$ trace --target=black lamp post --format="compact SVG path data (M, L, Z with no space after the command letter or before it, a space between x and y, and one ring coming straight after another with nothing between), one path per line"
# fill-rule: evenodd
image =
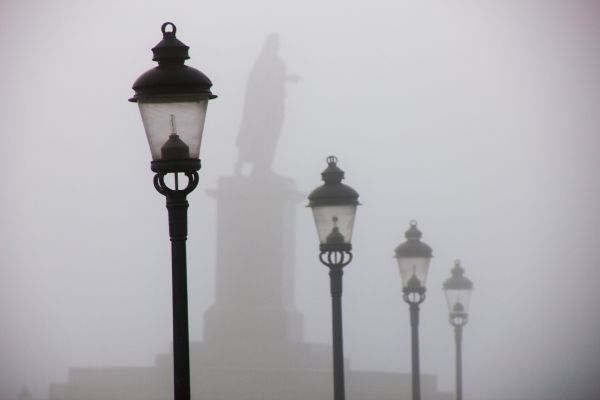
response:
M166 204L168 211L172 258L173 339L174 375L174 400L190 400L189 340L186 260L187 214L188 203L186 197L198 184L198 171L200 167L199 153L208 100L217 97L210 92L212 83L203 73L183 64L188 57L188 47L176 38L176 26L168 21L161 26L163 38L153 49L153 61L158 61L158 66L142 74L135 82L133 88L136 94L129 100L138 104L152 155L151 170L155 172L154 185L157 191L166 197ZM171 187L164 181L167 174L173 174L175 183ZM184 188L179 185L179 174L183 174L188 178Z
M457 260L451 272L452 276L444 282L443 287L445 292L449 310L449 322L455 329L456 359L456 400L462 400L462 330L468 321L468 309L470 297L473 287L472 282L464 276L464 270L461 265L459 260Z
M322 172L322 178L325 183L312 191L308 197L315 221L320 244L320 261L329 268L330 284L332 300L333 369L334 400L345 400L342 316L342 308L341 304L343 268L352 261L352 248L351 241L356 210L358 204L358 193L351 187L340 182L344 179L344 173L337 165L337 159L334 155L327 158L328 167Z
M417 221L410 221L410 228L405 234L407 241L399 245L395 250L396 257L401 277L403 288L403 298L405 302L409 304L410 315L412 352L412 396L413 400L420 400L420 378L419 355L418 327L419 321L419 306L425 299L426 287L425 289L426 280L432 256L432 251L431 247L421 241L422 234L417 227Z

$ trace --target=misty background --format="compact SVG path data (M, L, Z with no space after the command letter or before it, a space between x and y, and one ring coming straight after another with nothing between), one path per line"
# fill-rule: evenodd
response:
M454 340L441 287L457 257L474 283L469 323L464 332L464 390L466 399L591 399L600 392L599 238L600 98L600 5L585 1L401 1L373 0L237 1L4 1L0 2L0 131L3 139L0 154L1 207L0 212L0 398L13 398L25 384L39 400L48 397L48 383L65 381L68 367L151 365L156 353L168 351L171 345L170 253L164 198L153 188L149 151L137 107L127 102L134 79L154 65L150 50L161 38L160 25L167 20L177 24L177 37L190 47L190 64L210 76L217 99L209 105L201 152L200 187L190 196L188 256L191 340L202 340L204 311L214 302L216 203L205 191L215 188L218 177L233 173L238 154L236 144L250 71L269 34L279 34L279 56L299 81L286 85L285 115L273 165L276 173L295 179L298 189L307 193L319 184L326 156L335 153L350 185L361 194L353 238L354 260L344 273L344 349L354 368L410 373L410 337L407 305L402 301L400 279L392 255L414 217L434 252L420 324L421 372L438 375L440 390L454 390ZM301 205L297 208L296 305L304 315L306 341L329 343L331 335L328 271L318 261L318 242L310 211Z

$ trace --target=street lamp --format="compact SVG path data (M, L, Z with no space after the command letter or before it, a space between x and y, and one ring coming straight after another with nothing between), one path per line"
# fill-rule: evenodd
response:
M462 400L462 328L468 323L468 309L470 297L473 287L472 282L464 276L464 271L459 260L457 260L451 272L452 276L444 282L443 286L448 304L449 314L449 322L455 329L456 359L456 400Z
M431 247L421 241L422 234L417 227L417 222L413 220L405 234L407 240L396 248L395 253L401 277L403 288L403 298L405 302L409 304L412 345L412 396L413 400L420 400L420 380L419 357L418 327L419 321L419 305L425 300L426 284L426 280L432 255L432 251Z
M344 177L344 171L337 166L337 159L334 155L327 158L328 167L322 172L322 178L325 183L312 191L308 197L313 214L320 243L320 261L329 268L330 285L332 300L333 371L334 400L345 400L344 375L343 337L342 328L342 309L341 304L343 268L352 261L352 249L351 240L359 194L352 188L340 182Z
M189 340L186 260L187 214L188 203L186 197L198 184L198 171L200 167L199 153L208 100L217 97L210 92L212 83L203 73L183 64L188 57L188 47L176 38L176 27L172 22L166 22L160 27L164 37L153 49L153 61L158 61L158 66L142 74L133 84L134 96L129 100L138 104L152 156L151 169L155 173L154 184L157 191L166 197L166 205L168 209L172 259L173 338L174 382L174 400L190 400ZM179 186L179 173L187 176L187 182L183 188ZM174 181L171 187L165 181L165 176L173 173Z

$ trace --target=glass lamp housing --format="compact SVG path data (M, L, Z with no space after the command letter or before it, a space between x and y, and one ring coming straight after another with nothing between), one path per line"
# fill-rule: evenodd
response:
M464 276L464 270L461 265L460 261L456 261L454 267L451 272L452 276L444 282L443 286L447 302L449 313L468 313L470 298L473 288L472 282Z
M199 158L200 147L206 114L208 99L191 99L184 101L176 98L170 99L139 99L138 104L149 145L153 161L168 160L195 159ZM172 145L178 144L179 148L174 150Z
M445 290L445 293L449 311L449 313L468 313L468 308L470 299L471 289L467 289L465 290Z
M432 248L420 240L422 233L418 230L416 221L411 221L410 227L405 235L407 240L396 248L395 252L403 288L407 288L412 277L416 278L421 287L425 287L432 254ZM414 278L410 284L415 283Z
M354 223L357 206L352 204L348 205L336 205L314 206L312 210L319 239L321 244L336 243L351 243Z
M344 172L337 165L337 158L331 155L327 160L328 166L322 173L322 178L325 183L314 190L308 196L309 202L308 207L312 208L314 218L318 236L322 250L350 250L354 224L359 195L353 188L340 182L344 177Z
M407 287L409 280L414 276L420 281L421 286L425 287L430 263L430 258L418 257L398 257L397 262L403 287Z

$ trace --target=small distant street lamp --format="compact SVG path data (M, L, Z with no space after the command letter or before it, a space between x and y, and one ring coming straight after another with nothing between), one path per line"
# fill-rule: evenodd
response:
M451 272L452 276L444 282L443 286L448 304L449 312L449 322L455 329L456 357L456 400L462 400L462 328L468 323L468 309L470 297L473 287L472 282L464 276L464 270L461 265L459 260L457 260Z
M407 240L396 248L395 252L403 287L403 298L405 302L409 304L411 329L412 355L412 400L420 400L420 378L419 355L418 327L419 321L419 305L425 300L426 284L426 280L432 256L432 251L431 247L421 241L422 234L417 227L417 221L410 221L410 227L405 234Z
M340 182L344 177L344 171L337 167L337 159L334 155L327 158L328 167L322 172L322 178L325 183L312 191L308 197L313 214L320 243L320 261L329 268L330 284L332 299L333 370L334 400L345 400L343 343L342 322L342 308L341 304L343 268L352 261L352 247L351 242L355 216L359 195L354 189Z
M210 92L212 83L203 73L183 64L188 57L188 47L176 38L176 26L168 21L161 26L163 38L153 49L153 61L158 61L158 66L142 74L132 86L136 94L129 100L138 104L152 155L151 170L155 172L154 185L157 191L166 197L166 205L168 209L172 259L173 337L174 379L174 400L190 400L189 340L186 261L187 215L188 204L186 196L195 189L198 183L198 172L200 165L199 153L208 100L217 97ZM187 182L184 187L180 187L179 174L187 176ZM172 187L165 182L165 177L171 173L174 178Z

